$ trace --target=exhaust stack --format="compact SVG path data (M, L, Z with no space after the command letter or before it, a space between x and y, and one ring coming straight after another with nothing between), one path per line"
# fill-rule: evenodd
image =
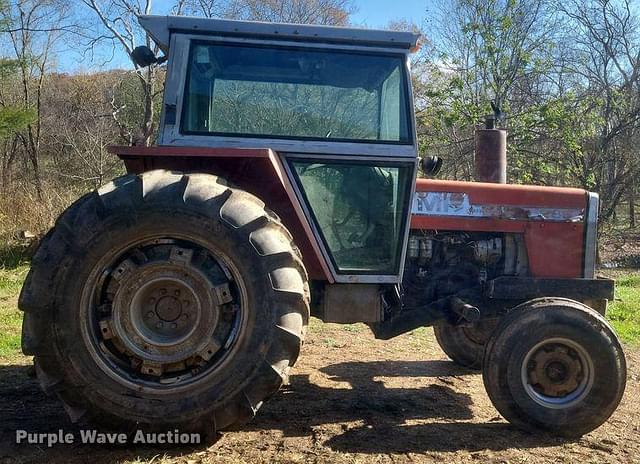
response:
M502 118L500 111L492 104L494 108L495 114L487 117L485 121L485 128L475 130L475 180L481 182L500 183L507 184L507 131L504 129L499 129L495 128L496 122Z

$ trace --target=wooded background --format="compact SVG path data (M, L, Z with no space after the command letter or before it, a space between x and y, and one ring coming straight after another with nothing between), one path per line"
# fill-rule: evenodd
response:
M635 207L640 180L640 2L636 0L424 0L428 19L422 24L391 17L387 28L422 31L422 48L413 58L415 97L421 154L436 154L446 160L441 177L471 181L473 172L473 132L490 110L490 101L495 101L507 115L509 182L583 187L601 194L603 231L611 235L637 227ZM164 66L122 69L68 74L60 72L60 45L82 52L89 62L106 49L121 57L142 43L154 47L137 23L136 15L154 13L151 0L0 0L0 244L14 240L23 229L38 233L48 230L59 213L80 195L123 173L122 163L105 149L112 144L152 145L156 133L164 78ZM346 25L355 11L353 0L174 0L171 13L239 19Z

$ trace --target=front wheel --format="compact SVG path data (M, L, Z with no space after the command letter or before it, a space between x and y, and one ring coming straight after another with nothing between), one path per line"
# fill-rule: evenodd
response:
M616 409L624 392L626 380L626 365L623 351L615 333L603 317L589 307L575 301L559 298L542 298L525 303L515 308L501 323L487 345L483 365L483 378L486 390L496 409L511 423L521 428L543 430L566 437L578 437L595 429L604 423Z

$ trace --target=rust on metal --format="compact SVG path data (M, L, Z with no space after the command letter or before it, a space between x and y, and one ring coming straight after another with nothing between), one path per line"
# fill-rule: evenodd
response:
M585 208L521 206L514 205L473 203L468 194L459 192L417 191L414 195L412 206L412 215L417 216L471 217L476 218L492 218L514 220L546 221L559 222L584 222Z
M507 131L502 129L476 129L475 136L475 180L481 182L486 182L506 184L507 182L506 174L507 162L506 152L507 144Z

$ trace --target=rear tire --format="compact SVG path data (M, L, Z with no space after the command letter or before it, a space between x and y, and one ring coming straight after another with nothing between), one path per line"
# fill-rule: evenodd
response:
M485 346L496 327L496 322L493 320L487 320L469 327L445 323L434 326L434 334L439 345L448 357L455 363L461 366L476 370L481 369L485 350Z
M613 330L602 316L592 309L576 301L560 298L540 298L520 305L506 316L488 343L484 357L483 378L486 390L495 407L509 422L523 429L547 431L562 436L574 438L590 432L604 423L616 409L624 392L626 380L626 365L623 350Z
M298 251L286 229L259 199L243 191L228 187L223 180L211 175L153 171L138 175L125 176L81 198L64 212L39 246L18 303L24 312L23 353L32 355L42 388L59 396L73 421L84 421L127 431L142 428L200 432L211 438L215 432L250 420L264 401L278 390L298 356L310 313L307 276Z

